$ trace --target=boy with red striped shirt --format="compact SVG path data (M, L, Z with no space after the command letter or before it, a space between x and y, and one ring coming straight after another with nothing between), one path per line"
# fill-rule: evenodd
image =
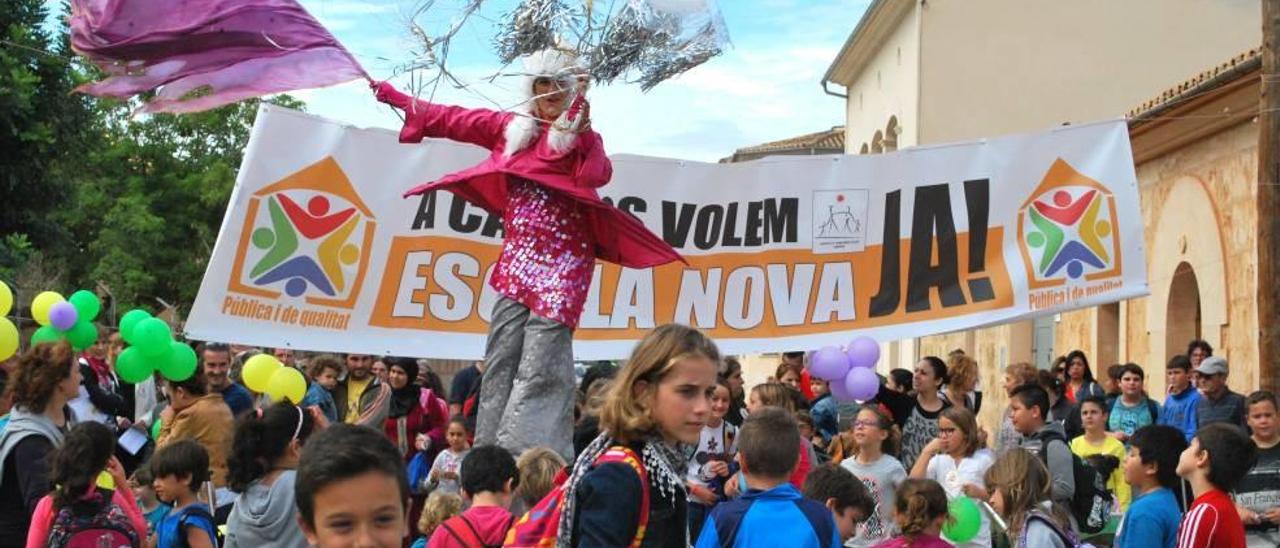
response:
M1256 459L1256 449L1250 438L1236 426L1223 423L1214 423L1200 428L1188 447L1181 453L1177 468L1177 474L1189 482L1196 497L1179 526L1176 548L1247 548L1243 524L1229 494L1252 467Z

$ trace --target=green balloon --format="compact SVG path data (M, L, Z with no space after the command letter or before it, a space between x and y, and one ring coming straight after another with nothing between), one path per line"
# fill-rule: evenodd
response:
M33 346L46 343L55 343L64 340L64 334L51 325L47 325L41 327L34 332L31 337L31 343Z
M150 360L136 347L128 347L117 358L115 366L117 375L125 382L132 384L137 384L145 380L154 373Z
M101 309L101 303L97 296L88 290L78 290L67 299L76 309L80 320L92 321L97 317Z
M95 343L98 337L98 332L95 326L89 321L82 319L65 332L67 339L70 343L73 349L78 351L87 349Z
M166 358L159 362L159 369L162 375L170 381L179 382L186 380L194 374L197 366L197 355L190 345L179 341L172 341L171 346L171 354Z
M153 317L144 319L138 322L133 331L133 346L139 349L144 354L150 358L157 359L162 359L171 351L172 335L170 328L163 320Z
M981 512L977 504L970 497L959 497L948 502L948 511L952 519L943 525L943 533L948 539L956 543L964 543L973 539L977 534L981 525Z
M158 415L154 421L152 425L151 431L151 435L153 439L158 439L162 426L162 420Z
M152 316L144 310L138 309L134 309L125 313L121 318L119 324L119 328L122 339L131 344L135 344L133 338L133 332L138 323L143 320Z

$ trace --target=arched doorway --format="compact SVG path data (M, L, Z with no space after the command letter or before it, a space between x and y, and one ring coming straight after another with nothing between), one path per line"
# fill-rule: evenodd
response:
M1202 313L1201 315L1199 286L1195 272L1189 263L1183 261L1175 269L1169 291L1168 306L1166 314L1165 346L1167 355L1181 354L1190 340L1201 338Z

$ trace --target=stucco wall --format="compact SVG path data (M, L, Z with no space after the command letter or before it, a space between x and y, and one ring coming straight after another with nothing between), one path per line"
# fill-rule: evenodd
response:
M871 143L876 130L884 131L891 116L896 116L901 132L897 137L897 148L918 144L917 122L919 63L918 4L879 49L872 60L860 74L855 84L847 89L846 112L846 152L857 154L863 143Z
M1075 0L931 0L922 5L920 90L920 143L950 142L1046 128L1066 122L1076 123L1120 116L1162 91L1261 43L1261 9L1257 0Z

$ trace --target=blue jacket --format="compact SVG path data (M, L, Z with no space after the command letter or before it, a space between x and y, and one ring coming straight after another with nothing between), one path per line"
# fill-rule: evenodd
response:
M767 491L752 490L737 499L720 504L711 512L696 543L696 548L715 548L781 546L800 548L819 547L840 548L841 541L830 510L818 502L806 499L788 482Z
M825 394L814 401L810 409L817 433L821 435L826 442L830 442L831 438L839 432L839 416L837 403L831 394Z
M1170 394L1166 399L1157 420L1157 424L1175 427L1182 431L1188 443L1194 436L1198 426L1196 409L1201 398L1199 391L1195 387L1189 386L1180 394Z
M331 424L340 422L340 418L337 411L336 403L331 394L324 386L317 382L312 382L305 395L300 406L306 407L311 406L317 406Z

